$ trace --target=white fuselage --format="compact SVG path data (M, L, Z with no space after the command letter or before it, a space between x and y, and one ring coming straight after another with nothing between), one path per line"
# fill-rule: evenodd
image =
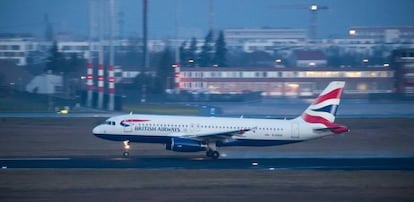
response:
M289 120L265 119L235 118L202 117L188 116L135 115L134 115L123 115L110 118L104 123L94 128L93 133L97 136L106 139L121 141L161 143L168 142L170 138L191 137L192 134L202 135L215 134L222 132L240 130L240 131L247 130L240 134L234 135L222 142L218 142L218 146L267 146L291 143L317 138L331 134L330 132L317 132L313 129L324 127L323 125L306 123L300 118ZM192 137L192 139L197 139L197 137Z

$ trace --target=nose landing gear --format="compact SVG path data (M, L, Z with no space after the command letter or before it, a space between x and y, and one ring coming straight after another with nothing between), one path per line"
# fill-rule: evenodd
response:
M129 157L129 151L130 147L128 139L127 141L125 141L123 142L124 148L123 156L125 157Z

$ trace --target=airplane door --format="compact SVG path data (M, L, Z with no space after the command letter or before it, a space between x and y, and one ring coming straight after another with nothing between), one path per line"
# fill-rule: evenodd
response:
M299 134L299 127L298 123L292 123L291 128L291 138L295 138L296 139L300 137Z

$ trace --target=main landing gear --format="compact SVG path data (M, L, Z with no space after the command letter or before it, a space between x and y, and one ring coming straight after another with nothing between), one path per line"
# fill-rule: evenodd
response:
M124 146L124 150L123 155L125 157L129 157L129 151L130 147L128 139L127 141L125 141L123 142Z
M215 150L208 149L206 153L206 156L210 158L217 159L220 157L220 153L217 151L213 151Z
M207 149L206 156L210 158L217 159L220 157L220 153L217 150L216 142L208 142L207 145Z

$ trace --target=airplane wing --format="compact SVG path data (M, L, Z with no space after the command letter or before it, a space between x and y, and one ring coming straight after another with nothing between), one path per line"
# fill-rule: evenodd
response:
M200 140L222 140L231 138L233 136L238 136L242 135L246 132L251 130L253 129L246 129L242 128L244 129L232 130L226 131L222 131L211 133L203 133L183 134L174 134L171 136L176 136L182 138L186 138Z

